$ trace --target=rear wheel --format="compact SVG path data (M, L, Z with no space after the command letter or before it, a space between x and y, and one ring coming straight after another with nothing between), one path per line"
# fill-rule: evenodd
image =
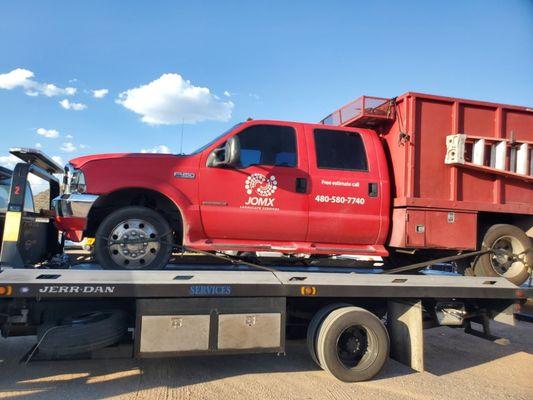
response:
M497 253L491 253L481 256L475 260L472 266L473 273L477 276L500 276L504 277L516 285L521 285L529 278L529 272L526 263L530 266L533 262L532 247L531 239L519 228L512 225L504 224L498 224L491 227L486 233L483 239L482 246L483 249L495 249ZM515 255L520 255L525 262L515 258Z
M316 343L318 336L318 332L322 323L327 316L333 311L340 308L350 306L349 304L343 303L334 303L326 306L317 311L310 322L307 329L307 333L306 337L308 349L311 357L316 364L321 367L320 363L317 356L316 349Z
M155 211L144 207L132 206L120 209L112 213L103 220L98 229L94 252L96 259L104 269L126 269L130 270L141 269L159 269L165 266L170 258L173 246L173 236L168 223L160 214Z
M366 310L358 307L343 307L333 311L325 318L317 332L316 353L321 367L339 379L346 382L355 382L369 380L380 372L388 358L390 345L388 333L384 325L377 316Z

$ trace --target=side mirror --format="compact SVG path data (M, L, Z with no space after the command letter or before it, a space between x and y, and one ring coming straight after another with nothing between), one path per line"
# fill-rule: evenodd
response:
M238 136L233 136L227 140L224 146L216 149L211 152L208 157L206 165L208 167L221 167L225 166L236 167L240 162L240 142Z

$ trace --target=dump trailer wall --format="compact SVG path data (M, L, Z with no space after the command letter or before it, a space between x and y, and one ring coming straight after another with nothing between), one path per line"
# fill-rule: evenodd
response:
M423 207L448 208L466 211L506 212L520 214L533 214L533 184L529 181L488 172L469 169L454 165L444 164L447 150L446 139L449 134L464 134L475 137L484 137L507 141L509 147L512 142L529 143L529 162L531 162L531 150L533 146L533 109L489 103L412 93L407 93L397 99L396 115L394 123L383 136L385 145L390 156L392 166L394 207L412 206ZM410 136L408 140L400 140L400 131ZM486 149L486 157L490 156L490 149Z
M447 135L464 134L469 138L486 138L484 156L490 158L494 150L492 146L500 141L507 140L506 168L510 166L510 148L513 142L527 143L530 164L533 145L533 110L524 108L434 96L409 93L397 98L394 122L382 136L384 145L390 158L393 196L392 226L389 244L394 247L455 249L475 249L479 239L478 224L478 212L493 212L517 214L533 214L533 189L531 180L522 179L496 171L471 169L463 165L452 165L444 163L447 152ZM490 168L491 160L485 160Z

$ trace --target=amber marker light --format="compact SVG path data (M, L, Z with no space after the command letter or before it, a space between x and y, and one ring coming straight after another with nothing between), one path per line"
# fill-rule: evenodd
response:
M0 296L8 296L12 294L12 287L9 285L5 286L0 286Z
M317 290L316 287L312 286L302 286L300 292L301 290L301 294L305 296L313 296L317 294Z

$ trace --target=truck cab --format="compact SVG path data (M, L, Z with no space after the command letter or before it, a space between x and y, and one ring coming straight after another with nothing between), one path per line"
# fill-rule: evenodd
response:
M359 254L377 256L387 256L384 245L389 229L390 192L387 162L377 134L372 130L280 121L258 120L239 124L190 155L122 154L87 156L72 160L65 170L65 193L55 200L57 215L56 222L70 240L80 240L85 236L96 236L95 256L104 267L115 269L159 268L167 262L173 246L182 244L190 248L206 251L272 251L290 254Z

